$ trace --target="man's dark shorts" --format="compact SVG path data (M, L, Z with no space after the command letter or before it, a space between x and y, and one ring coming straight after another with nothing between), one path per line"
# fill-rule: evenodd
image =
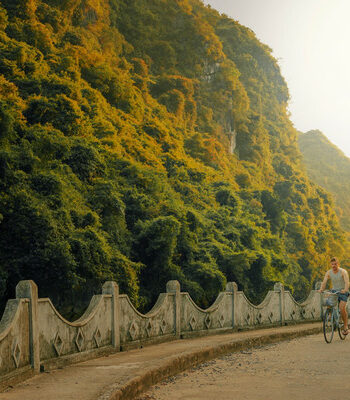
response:
M347 302L349 296L349 292L345 292L347 293L338 293L338 301L342 301ZM333 293L337 291L338 290L332 290Z

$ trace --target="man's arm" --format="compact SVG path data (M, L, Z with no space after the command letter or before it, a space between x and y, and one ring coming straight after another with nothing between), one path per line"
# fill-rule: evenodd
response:
M329 278L329 271L327 271L322 282L321 286L319 291L322 292L325 290L326 285ZM349 283L349 277L348 279L348 285ZM344 279L345 281L345 278Z
M349 276L347 270L343 269L342 272L343 278L345 283L345 287L344 288L341 292L348 292L349 290Z

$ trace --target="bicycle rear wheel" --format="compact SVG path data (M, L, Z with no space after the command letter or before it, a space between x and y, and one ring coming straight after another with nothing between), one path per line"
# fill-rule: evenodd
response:
M342 332L344 328L344 323L342 319L342 317L340 314L339 316L338 333L341 340L345 340L345 339L347 335L344 335Z
M341 340L345 340L345 339L347 335L344 335L342 332L342 330L344 325L343 323L339 325L338 328L338 333Z
M331 308L327 308L324 315L323 322L323 331L325 340L327 343L331 343L334 333L334 320L333 311Z

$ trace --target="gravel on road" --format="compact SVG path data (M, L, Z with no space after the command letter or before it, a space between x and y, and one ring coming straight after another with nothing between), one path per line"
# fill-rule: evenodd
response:
M136 400L226 400L281 400L307 400L311 399L324 400L350 399L350 340L341 341L337 336L331 344L325 343L322 335L313 335L230 354L209 362L204 363L195 368L163 381L141 396Z

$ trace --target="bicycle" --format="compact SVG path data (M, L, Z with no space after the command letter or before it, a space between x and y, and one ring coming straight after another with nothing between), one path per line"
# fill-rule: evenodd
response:
M328 307L327 308L324 314L323 321L323 330L324 336L326 343L331 343L334 334L334 330L338 328L338 333L341 340L344 340L347 336L342 333L343 331L344 324L340 315L339 309L338 294L340 291L335 292L327 291L323 291L323 305Z

